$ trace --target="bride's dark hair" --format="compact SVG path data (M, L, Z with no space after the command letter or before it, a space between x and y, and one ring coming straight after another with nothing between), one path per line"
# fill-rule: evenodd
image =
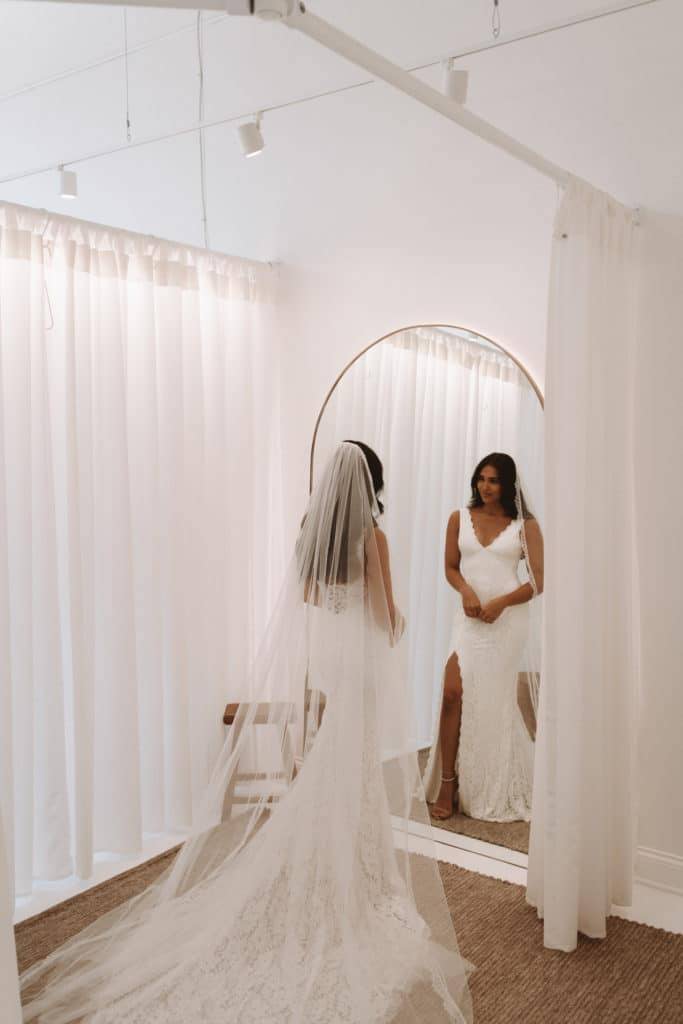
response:
M300 532L295 547L300 577L306 584L306 600L312 599L312 603L318 603L317 584L347 584L364 572L364 558L359 560L356 550L363 527L356 514L351 515L352 494L348 493L340 500L338 496L331 511L329 548L323 553L317 548L309 548L307 555L303 555L302 537L307 516L302 520ZM363 472L368 500L371 507L376 503L381 515L384 509L377 495L383 488L383 466L375 451L363 442L352 440L342 442L353 445L361 450L370 474L370 481Z
M379 495L382 491L384 486L383 471L383 466L381 461L373 449L363 442L355 440L346 440L345 443L350 443L355 445L360 448L364 455L370 472L374 491L374 497L381 515L384 511L384 507L382 503L379 499Z
M506 515L512 519L517 519L517 508L515 504L517 472L514 460L507 454L494 452L481 459L474 470L471 480L471 497L468 508L482 507L483 503L477 487L479 476L485 466L491 466L496 470L501 487L501 495L500 500ZM522 512L525 519L531 515L521 494Z

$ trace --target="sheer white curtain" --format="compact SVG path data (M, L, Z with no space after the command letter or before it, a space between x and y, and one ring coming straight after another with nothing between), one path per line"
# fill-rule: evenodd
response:
M632 214L609 197L575 182L567 190L556 222L551 276L547 355L545 471L546 545L544 654L529 865L528 899L544 918L545 946L568 951L576 947L578 931L595 938L604 936L611 903L630 904L634 846L634 720L638 623L634 529L634 475L633 422L635 327L635 264Z
M277 371L273 271L269 267L9 205L0 205L0 697L1 795L18 893L29 892L34 878L89 877L94 851L132 852L140 848L142 833L188 828L221 737L224 701L244 696L245 672L283 564L280 539Z
M21 1014L15 943L12 925L13 912L12 901L13 886L9 873L1 809L0 811L0 994L0 1002L3 1013L3 1024L20 1024Z
M431 743L443 669L449 650L455 595L444 579L443 556L446 526L450 513L469 501L471 473L481 457L492 451L506 451L517 461L539 517L542 470L543 429L541 404L524 373L500 350L466 331L458 333L432 327L408 328L373 347L348 370L335 391L322 419L316 451L316 466L322 465L333 445L345 438L366 441L384 462L386 514L381 524L389 539L394 585L398 601L406 617L411 679L415 711L415 743L423 748Z

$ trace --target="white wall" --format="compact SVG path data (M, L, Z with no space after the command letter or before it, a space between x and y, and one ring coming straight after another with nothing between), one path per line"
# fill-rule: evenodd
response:
M683 891L683 631L681 627L683 574L683 471L682 466L683 408L680 391L683 384L683 218L647 215L642 222L643 258L641 340L638 371L638 440L636 451L638 474L640 574L643 629L642 656L642 696L640 770L640 845L646 849L640 858L640 869Z
M380 112L358 95L334 113L341 140L354 138L353 146L311 148L289 190L290 208L285 278L291 297L285 354L285 418L290 524L296 522L306 495L308 450L316 416L329 386L351 357L381 335L412 323L439 322L468 327L495 339L521 359L542 386L550 245L558 190L551 182L428 111L406 104L406 99L384 90Z
M466 327L493 338L525 364L538 384L543 385L543 355L544 291L548 265L536 267L522 279L519 266L467 265L457 261L432 263L395 252L350 254L347 262L288 270L287 277L295 286L300 300L292 309L284 358L284 393L283 397L287 484L285 496L290 524L296 522L307 493L309 452L315 421L325 396L339 372L358 351L385 333L415 323L445 323ZM546 253L543 245L536 257Z

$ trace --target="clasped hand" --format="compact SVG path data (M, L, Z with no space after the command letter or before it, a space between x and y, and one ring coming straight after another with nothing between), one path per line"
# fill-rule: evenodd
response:
M467 617L478 618L482 621L489 624L494 622L498 619L505 607L505 603L503 598L495 598L488 602L482 605L476 594L470 587L462 593L462 599L464 612Z

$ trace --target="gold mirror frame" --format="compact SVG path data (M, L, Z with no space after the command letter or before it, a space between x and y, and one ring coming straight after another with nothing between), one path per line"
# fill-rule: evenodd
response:
M450 330L463 331L481 338L496 348L504 354L518 367L528 380L536 395L543 411L544 409L544 396L539 386L526 367L518 358L498 342L479 332L466 327L451 324L437 323L421 323L403 327L389 332L368 345L355 355L342 370L333 383L324 400L316 420L311 446L309 468L309 493L312 493L315 449L321 421L332 395L347 372L360 358L377 345L389 338L407 331L423 328L445 328Z

